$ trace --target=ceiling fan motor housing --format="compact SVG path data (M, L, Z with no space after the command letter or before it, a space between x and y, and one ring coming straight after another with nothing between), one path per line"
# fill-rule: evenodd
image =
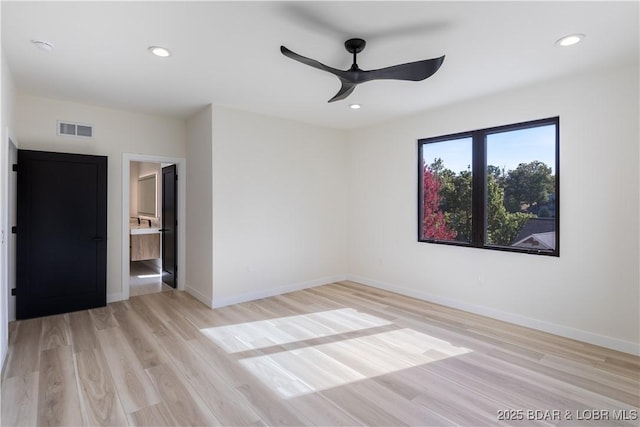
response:
M358 38L353 38L348 40L344 42L344 44L347 51L353 54L355 54L359 53L365 48L366 44L365 40Z

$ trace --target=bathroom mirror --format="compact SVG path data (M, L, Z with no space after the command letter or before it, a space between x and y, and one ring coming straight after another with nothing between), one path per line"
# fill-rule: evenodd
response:
M157 217L157 205L156 196L157 192L156 183L156 173L138 178L138 215L152 216Z

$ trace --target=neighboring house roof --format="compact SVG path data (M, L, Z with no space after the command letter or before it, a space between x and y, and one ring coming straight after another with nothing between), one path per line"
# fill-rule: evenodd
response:
M516 242L512 246L523 248L540 249L548 249L552 250L555 249L555 232L548 232L546 233L542 233L532 234Z
M540 234L552 232L555 232L555 218L529 218L525 224L523 225L518 234L514 240L516 242L511 246L516 246L517 243L523 240L532 235L536 234Z

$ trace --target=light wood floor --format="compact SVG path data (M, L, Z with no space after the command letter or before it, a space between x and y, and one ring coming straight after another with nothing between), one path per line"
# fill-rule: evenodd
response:
M343 282L214 310L210 310L184 292L173 291L138 296L97 309L10 323L10 350L2 379L2 425L213 425L238 426L261 425L383 426L462 425L638 425L640 362L637 357L504 323L349 282Z
M173 289L162 282L162 274L159 267L153 265L146 261L130 261L130 268L129 287L131 297L141 295L166 291Z

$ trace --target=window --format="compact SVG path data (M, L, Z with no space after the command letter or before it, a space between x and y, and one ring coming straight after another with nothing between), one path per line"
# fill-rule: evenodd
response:
M559 256L559 117L418 140L419 191L418 208L418 241Z

